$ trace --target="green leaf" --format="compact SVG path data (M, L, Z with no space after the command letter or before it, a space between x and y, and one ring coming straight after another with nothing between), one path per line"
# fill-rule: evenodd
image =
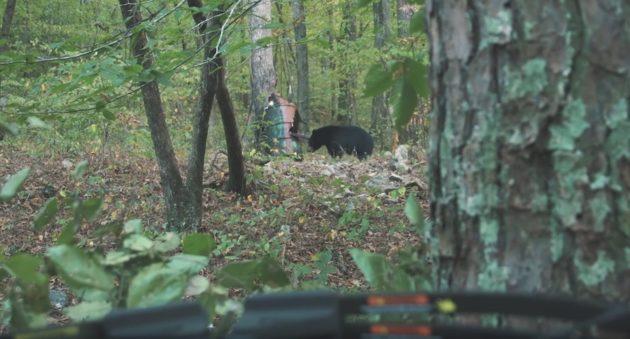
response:
M46 203L42 206L35 216L33 226L36 231L39 231L52 220L58 211L58 205L57 200L55 197L48 199Z
M71 288L78 289L92 288L107 291L111 290L114 286L113 278L103 267L97 260L87 254L80 249L73 246L65 245L58 245L48 249L47 255L57 271L63 279Z
M103 116L104 117L109 120L112 121L116 120L116 114L112 112L106 108L102 108L104 109L99 110Z
M362 8L372 4L375 0L358 0L357 5L358 8Z
M87 302L85 301L78 304L64 308L64 313L74 321L78 322L88 320L97 320L102 318L106 315L111 311L112 307L111 303L103 301L95 301Z
M122 264L127 262L137 256L137 254L133 254L122 251L111 251L106 254L105 259L102 260L102 264L108 266L113 266Z
M133 234L124 239L123 243L123 247L136 252L145 252L149 251L153 248L154 242L148 238L142 235L138 234Z
M207 267L209 260L208 256L201 256L178 253L170 258L170 260L167 265L171 270L184 274L191 276L200 272L203 268Z
M103 63L99 70L100 70L100 74L102 78L112 83L112 85L117 87L122 85L126 82L127 78L126 79L125 73L119 66L112 63Z
M379 62L370 68L367 73L365 78L365 82L366 86L363 92L364 96L375 96L383 93L391 87L393 83L392 73L384 68Z
M375 254L358 249L351 249L350 254L368 282L375 290L380 291L403 292L413 291L415 288L415 284L412 278L408 276L405 272L400 269L394 267L383 255Z
M350 253L353 259L370 285L377 290L384 290L387 285L387 277L388 270L387 268L389 264L385 258L381 255L371 253L358 249L351 249Z
M167 232L157 237L154 241L154 249L159 252L165 253L170 252L176 249L180 246L180 238L176 233L172 232Z
M72 219L68 221L67 221L62 231L57 240L57 244L64 244L68 245L72 244L74 237L80 226L80 224L76 219Z
M217 277L221 286L236 288L244 288L250 290L259 285L278 286L284 286L289 284L289 280L280 266L273 260L269 257L251 261L247 261L229 264L219 271Z
M141 219L133 219L126 221L123 227L123 234L138 234L143 232L143 227Z
M25 167L16 173L9 177L9 178L0 191L0 201L7 201L15 196L17 192L21 187L28 176L30 172L30 167Z
M93 221L97 216L102 206L103 200L100 198L93 198L82 201L75 211L80 217L84 218L89 221Z
M270 36L269 36L258 39L258 40L255 41L256 46L262 47L266 47L274 42L274 37Z
M19 128L17 124L3 121L0 120L0 132L4 131L4 132L9 134L13 136L17 136L19 133Z
M423 32L425 29L425 14L424 10L420 10L416 12L412 15L412 16L409 23L409 32L412 34Z
M270 257L263 257L265 258L259 259L260 263L259 269L260 271L259 279L261 283L267 286L276 287L286 286L290 284L290 282L286 274L280 265L274 260Z
M417 201L415 194L411 194L408 198L405 204L404 211L407 217L410 221L417 229L419 234L423 236L424 228L424 217L423 212Z
M199 275L192 277L188 283L185 293L186 296L197 296L205 292L210 286L208 278L203 276Z
M216 244L213 237L208 234L202 234L199 233L195 234L191 234L187 236L183 239L183 253L203 256L207 256L216 248Z
M141 307L161 305L179 299L183 296L187 286L187 279L177 271L158 263L146 267L139 272L131 281L128 292L126 307Z
M256 261L244 261L242 262L232 263L225 266L218 272L217 277L220 285L230 288L244 288L251 291L255 285L255 281L258 275L258 271L259 263Z
M76 180L78 180L82 178L86 170L88 165L88 161L86 160L81 160L75 167L75 169L73 174L73 178Z
M417 60L407 58L404 62L404 71L403 76L406 82L412 84L414 89L417 93L420 98L428 98L430 94L429 86L428 73L428 66Z
M396 118L396 128L400 129L407 124L413 114L418 102L417 92L415 91L412 83L405 78L402 82L402 87L399 95L395 98L394 103L394 111Z
M285 25L282 23L278 21L271 21L266 23L261 27L264 29L281 29L285 28Z
M5 263L6 266L10 271L12 275L24 283L31 284L36 284L47 283L47 277L39 271L43 264L42 258L31 255L23 254L17 254L8 258Z
M39 118L32 116L31 116L27 118L27 121L30 127L35 128L50 129L51 127L42 120Z

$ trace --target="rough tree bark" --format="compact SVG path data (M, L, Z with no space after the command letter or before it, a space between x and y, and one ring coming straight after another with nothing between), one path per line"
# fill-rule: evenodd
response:
M191 228L196 226L197 219L189 208L190 204L190 196L184 187L167 127L158 85L155 80L141 83L141 90L148 123L159 168L162 190L164 195L167 220L169 227L180 230ZM138 31L131 41L133 54L144 69L151 69L153 65L153 58L151 52L147 47L147 37L145 31ZM132 29L137 25L142 22L142 18L137 0L119 0L123 20L128 30Z
M389 138L391 135L391 121L387 103L387 99L386 94L379 94L372 98L371 129L376 135L378 140L385 149L389 149L391 145ZM375 37L375 47L379 50L383 50L390 34L390 18L389 0L380 0L373 3L373 21Z
M579 295L629 301L630 297L630 117L628 102L630 98L630 4L611 0L533 1L527 0L497 1L431 0L427 8L431 48L431 81L433 109L430 158L432 232L436 243L438 288L569 292Z
M253 49L251 59L252 109L254 113L255 144L260 146L260 128L261 116L267 103L266 100L270 93L274 92L277 81L276 73L273 63L273 50L271 46L266 47L258 47ZM251 39L254 43L259 39L272 36L271 29L262 28L271 20L271 0L260 0L257 5L252 8L252 12L249 18L249 26Z
M291 3L292 7L294 32L295 38L297 42L296 49L297 86L297 108L303 122L307 122L310 120L308 110L310 89L309 88L308 47L306 41L306 31L304 7L303 0L292 0ZM300 130L304 132L308 131L308 126L301 126Z

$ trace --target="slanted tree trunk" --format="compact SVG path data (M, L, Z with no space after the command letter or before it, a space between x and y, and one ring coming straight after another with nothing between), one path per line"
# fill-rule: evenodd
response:
M241 144L232 103L225 81L225 71L222 57L215 47L209 44L221 33L222 20L223 16L218 13L213 13L213 17L208 23L201 12L196 12L193 17L202 35L202 40L204 44L204 58L205 62L202 68L202 76L200 90L201 94L200 111L196 118L193 131L194 142L189 161L187 186L193 195L195 202L199 200L198 208L201 208L203 165L208 129L208 123L213 101L215 97L220 110L225 133L228 157L229 175L228 190L241 194L246 194L244 161L243 160ZM188 0L189 7L203 8L202 0Z
M306 122L310 121L309 116L308 108L309 100L309 78L308 55L308 48L306 40L306 31L304 7L303 0L291 0L292 8L295 39L297 43L296 48L297 85L297 107L302 121ZM308 131L308 126L306 126L299 129L303 131Z
M432 234L436 242L438 288L568 292L598 298L603 296L618 301L630 301L630 133L630 63L629 6L624 2L609 0L545 1L516 0L508 1L454 1L430 0L427 7L431 49L431 82L433 109L430 156Z
M229 177L227 190L243 195L247 193L244 163L242 154L242 150L232 102L228 89L225 83L225 69L222 56L218 56L217 59L217 104L219 105L223 123L228 155Z
M164 195L167 221L170 228L181 230L196 226L197 221L193 212L189 209L190 197L183 185L165 119L158 84L153 80L148 82L141 82L141 90L148 123L159 168L162 190ZM137 61L146 70L153 68L153 59L151 51L147 47L146 31L138 31L131 40L133 45L132 50ZM119 0L123 20L128 30L132 30L137 25L142 22L142 18L137 0Z
M261 117L267 102L267 98L275 89L277 79L273 61L273 51L271 46L265 47L260 46L253 49L251 58L252 108L254 112L255 144L260 146L260 141L261 131L260 127ZM271 19L271 0L260 0L257 5L253 7L252 12L249 18L249 26L251 39L254 43L260 39L272 36L271 29L263 28Z
M386 94L380 94L372 98L371 130L375 132L380 143L385 149L389 149L391 145L391 121L387 103L387 99ZM390 25L390 13L388 0L380 0L373 3L373 10L375 39L374 43L377 50L384 50L385 44L389 37Z

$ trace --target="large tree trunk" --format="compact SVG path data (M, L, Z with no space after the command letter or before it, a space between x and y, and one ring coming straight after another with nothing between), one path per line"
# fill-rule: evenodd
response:
M252 107L254 114L255 138L255 144L260 146L260 139L261 133L260 124L262 114L267 103L266 100L269 95L274 92L277 81L276 73L273 63L273 51L271 46L267 47L257 47L253 49L251 59ZM251 40L255 43L259 39L272 36L271 29L262 28L271 20L271 0L260 0L257 5L253 7L252 12L249 18L249 24Z
M193 226L195 218L188 209L190 197L184 188L169 134L164 114L158 85L155 80L140 84L147 119L159 168L162 189L164 194L167 220L169 227L180 230L186 229ZM151 52L147 47L146 31L138 31L131 40L133 44L132 51L138 62L146 70L153 68L153 58ZM137 25L142 22L142 18L137 0L119 0L123 20L128 30L132 30Z
M391 145L389 137L391 136L391 121L388 108L386 94L379 94L372 98L371 130L375 132L380 143L385 149L389 149ZM373 3L373 19L375 38L375 47L379 50L383 50L389 37L390 23L390 19L389 0L380 0Z
M308 55L308 48L306 40L306 32L304 6L303 0L291 0L292 7L294 32L297 43L296 48L297 88L297 107L302 121L309 122L309 117L308 107L309 101L309 78ZM300 127L300 130L304 132L308 130L308 126Z
M431 79L433 110L430 158L432 234L436 239L438 288L538 291L562 291L594 297L604 296L618 300L630 300L630 117L628 105L630 89L630 36L627 32L630 22L630 7L624 2L610 0L546 1L498 1L428 0L428 18L431 43Z

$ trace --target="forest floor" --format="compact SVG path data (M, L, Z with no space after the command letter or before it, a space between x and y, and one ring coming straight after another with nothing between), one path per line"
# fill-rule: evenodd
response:
M391 154L375 156L363 162L348 156L340 160L330 159L324 151L306 155L303 162L281 157L264 165L247 164L248 179L254 193L243 198L211 187L224 182L227 165L225 155L209 153L204 180L204 199L203 232L214 235L220 254L210 261L216 268L230 261L272 255L287 268L312 267L296 279L317 279L325 285L337 288L363 288L365 282L349 254L347 249L358 248L391 256L407 246L421 246L421 238L411 226L403 211L406 199L410 192L415 192L426 212L427 183L423 176L425 161L421 151L410 155L403 170ZM145 227L159 232L164 224L163 202L157 165L154 160L144 160L113 152L104 157L96 155L87 158L89 166L83 180L77 181L71 177L75 164L84 159L60 155L34 156L15 146L1 145L0 150L0 182L27 165L33 170L18 196L9 202L0 203L0 246L6 254L25 252L43 254L61 232L62 217L40 231L33 230L33 217L51 194L61 197L77 194L82 197L103 196L104 203L99 217L92 223L82 225L78 238L82 247L109 248L115 245L112 239L94 234L98 228L117 220L141 219Z

